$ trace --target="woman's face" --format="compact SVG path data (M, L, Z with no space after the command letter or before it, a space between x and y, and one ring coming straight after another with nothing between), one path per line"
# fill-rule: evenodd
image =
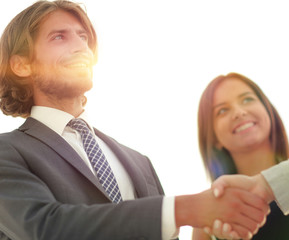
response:
M264 145L270 146L270 140L271 122L268 114L264 106L251 88L246 84L237 78L230 78L220 83L214 94L213 101L213 119L214 129L218 142L217 147L224 147L231 153L244 152L253 150Z

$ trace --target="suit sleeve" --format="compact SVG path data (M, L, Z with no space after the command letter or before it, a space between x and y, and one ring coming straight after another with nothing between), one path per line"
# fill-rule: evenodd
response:
M104 240L133 239L148 239L157 240L161 239L161 220L162 196L156 196L138 199L131 201L125 201L117 205L112 203L90 204L69 204L58 201L44 180L39 178L31 169L27 161L17 149L5 141L0 141L0 231L13 240L50 240L54 239L65 240L94 240L99 239Z
M263 175L270 186L274 194L277 203L285 215L289 215L289 194L288 190L289 176L289 160L282 162L266 170L262 171L262 175Z

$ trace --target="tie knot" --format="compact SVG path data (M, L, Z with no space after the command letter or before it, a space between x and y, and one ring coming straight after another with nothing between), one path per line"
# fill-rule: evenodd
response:
M86 133L90 131L90 130L86 122L83 120L79 118L74 118L76 119L73 119L66 125L76 130L81 133Z

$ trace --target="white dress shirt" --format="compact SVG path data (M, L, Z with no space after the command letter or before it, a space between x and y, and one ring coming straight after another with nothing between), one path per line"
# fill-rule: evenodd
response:
M39 106L33 106L31 112L31 117L39 121L57 133L65 139L80 156L91 171L96 175L95 170L93 169L85 151L83 145L79 132L67 126L67 124L75 117L70 114L57 109ZM120 162L115 155L107 145L98 137L94 133L96 139L112 169L120 189L121 195L123 200L130 200L135 199L135 193L133 184L128 174ZM174 197L164 197L162 208L162 239L167 240L175 237L175 235L177 232L175 220L174 205ZM93 129L85 113L84 112L78 117L86 121L91 129Z

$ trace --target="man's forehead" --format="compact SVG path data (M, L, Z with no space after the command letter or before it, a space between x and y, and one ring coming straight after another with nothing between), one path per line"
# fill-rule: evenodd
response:
M41 21L39 31L40 32L44 33L45 32L47 33L54 29L66 29L71 27L76 28L80 30L84 30L83 26L77 17L71 13L63 10L56 10L48 15Z

